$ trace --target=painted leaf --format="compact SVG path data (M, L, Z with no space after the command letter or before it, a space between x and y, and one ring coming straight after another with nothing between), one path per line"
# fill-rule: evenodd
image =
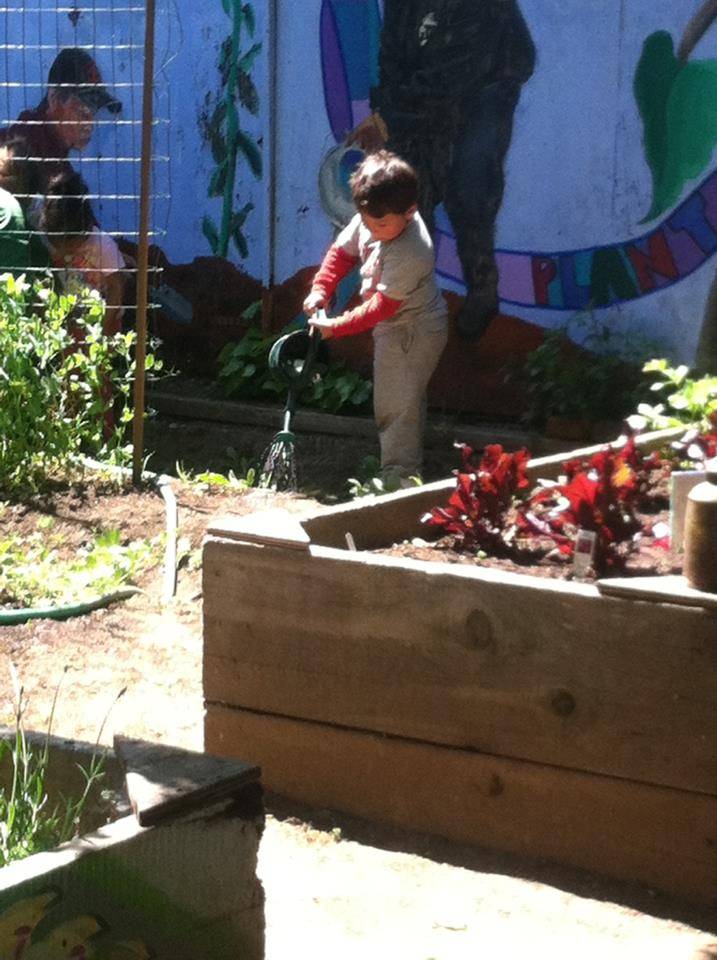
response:
M235 211L232 215L230 221L230 230L233 231L238 227L242 227L250 213L254 210L254 204L250 202L243 206L240 211Z
M11 905L0 914L0 957L14 958L23 956L24 948L35 928L59 895L56 891L51 890L29 897Z
M239 69L248 72L251 70L262 48L262 43L256 43L238 60L238 65Z
M254 35L256 28L256 22L254 10L251 4L245 3L242 8L246 25L250 35Z
M213 254L217 253L219 242L218 232L214 223L208 216L204 216L202 223L202 230L203 234L209 243Z
M249 254L248 244L241 229L238 228L232 232L232 238L240 257L243 259L247 258Z
M262 178L263 165L261 153L254 140L242 131L238 130L236 139L237 145L249 164L252 171L257 178Z
M222 99L217 104L210 119L208 128L211 134L219 133L226 117L227 111L227 105L226 100Z
M232 0L222 0L222 5L225 13L229 16L231 16L232 8Z
M653 190L651 206L643 222L651 220L669 209L679 198L686 183L700 175L709 165L717 139L717 61L707 60L682 63L675 57L672 37L663 30L647 37L635 75L634 86L636 100L643 120L645 155L652 174Z
M667 119L668 131L668 146L666 162L658 192L658 201L662 203L659 213L677 200L686 181L696 178L706 170L710 162L717 139L717 61L705 60L686 64L675 79L668 101Z
M208 194L210 198L222 196L226 186L229 167L226 161L214 171L210 181L208 190Z
M223 41L221 46L218 64L218 68L220 73L222 86L226 86L228 81L232 63L233 42L231 35Z
M213 132L211 135L211 152L215 163L220 164L226 160L227 152L227 144L223 135L218 132Z
M253 80L247 73L240 71L238 75L237 91L240 104L249 112L256 117L259 113L260 101L258 92Z

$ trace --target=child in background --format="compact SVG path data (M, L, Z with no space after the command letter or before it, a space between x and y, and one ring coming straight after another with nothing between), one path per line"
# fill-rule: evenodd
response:
M50 251L52 263L66 292L76 293L86 286L99 292L106 304L104 331L107 336L120 332L123 310L124 274L125 262L119 249L113 238L99 229L87 196L88 188L81 176L75 172L61 172L49 181L40 220L40 224Z
M436 283L433 245L426 226L417 211L418 182L416 173L408 163L386 150L367 156L351 178L351 191L358 213L338 237L325 256L304 305L311 326L319 330L323 339L353 335L372 328L374 343L374 412L379 434L382 477L388 488L410 485L410 477L421 474L427 385L447 341L447 319L445 303ZM336 318L320 321L314 314L327 306L340 281L360 263L362 305Z
M20 134L7 138L0 146L0 275L7 272L17 275L25 274L29 282L46 271L49 265L48 252L38 234L31 229L30 213L33 201L40 193L40 179L38 163L29 159L30 148L26 140Z

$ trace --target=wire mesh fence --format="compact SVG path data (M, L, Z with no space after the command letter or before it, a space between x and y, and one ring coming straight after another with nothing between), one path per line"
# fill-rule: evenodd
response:
M125 0L85 0L84 4L42 0L27 4L17 1L0 6L0 273L24 273L29 277L51 276L55 287L71 292L86 286L98 291L108 304L106 324L110 330L130 323L137 303L137 252L140 228L141 162L143 113L142 108L146 5ZM160 45L155 57L148 237L157 244L166 232L171 198L170 91L166 69L173 52L175 20L172 0L157 5ZM149 258L150 301L159 284L158 258Z

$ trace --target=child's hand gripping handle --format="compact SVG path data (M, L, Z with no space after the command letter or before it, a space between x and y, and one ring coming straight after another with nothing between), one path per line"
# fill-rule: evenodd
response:
M317 330L321 338L328 339L332 336L334 321L328 318L325 309L322 308L317 310L315 314L309 318L309 329L313 338Z

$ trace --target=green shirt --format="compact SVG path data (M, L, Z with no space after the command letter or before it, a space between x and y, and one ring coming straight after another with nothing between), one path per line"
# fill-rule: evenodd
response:
M38 235L29 230L22 208L16 198L7 191L0 189L0 274L9 272L17 275L28 270L28 279L33 279L37 271L30 272L28 268L36 267L41 270L49 267L49 255Z

